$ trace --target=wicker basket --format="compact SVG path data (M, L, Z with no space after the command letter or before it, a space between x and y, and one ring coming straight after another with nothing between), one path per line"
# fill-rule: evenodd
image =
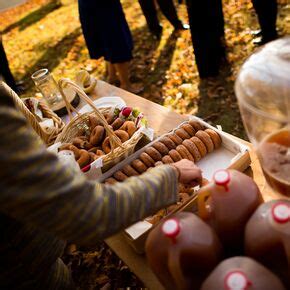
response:
M62 78L64 79L59 80L59 87L63 97L65 101L66 106L70 118L70 122L66 126L60 135L56 139L55 143L59 142L64 143L69 143L76 137L85 134L90 135L89 116L93 115L97 116L100 122L104 127L109 138L112 151L108 154L101 157L103 163L102 172L106 171L116 164L130 155L134 152L135 147L140 140L144 136L138 129L130 139L122 144L119 138L115 134L107 122L103 114L108 113L113 108L97 108L92 101L85 93L80 87L70 80ZM68 86L72 87L80 97L82 99L88 104L92 107L93 111L80 114L68 101L66 97L63 89ZM75 112L77 115L73 118L72 112Z
M7 91L9 95L12 99L17 109L21 111L29 123L35 131L40 137L48 146L52 145L60 132L61 132L65 125L61 118L56 115L43 101L39 101L39 108L42 112L44 117L52 119L54 125L53 127L45 128L41 127L35 115L29 110L21 99L8 85L1 81L1 86Z

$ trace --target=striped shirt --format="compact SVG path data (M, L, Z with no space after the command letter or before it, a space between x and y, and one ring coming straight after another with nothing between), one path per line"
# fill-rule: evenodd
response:
M65 245L65 240L81 245L92 245L166 206L177 201L177 177L176 172L171 166L160 166L152 169L139 177L133 177L112 186L90 182L81 174L77 175L60 163L55 155L47 151L45 146L28 125L25 119L15 108L8 95L0 84L0 190L0 289L71 289L72 285L69 272L60 259Z

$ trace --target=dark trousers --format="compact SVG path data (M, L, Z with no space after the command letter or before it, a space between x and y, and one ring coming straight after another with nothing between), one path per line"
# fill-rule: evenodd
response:
M7 58L2 42L0 40L0 74L4 79L7 84L14 90L16 90L16 84L13 76L10 70Z
M155 5L154 0L139 0L139 3L141 7L143 13L146 19L147 24L150 30L156 32L161 31L161 27L158 19L156 6ZM169 21L173 26L177 26L181 24L181 22L178 17L175 6L174 5L173 0L157 0L160 9L164 15Z
M196 62L200 77L203 78L217 75L218 73L221 60L224 55L224 47L221 41L224 35L224 21L221 0L187 0L187 7L190 25L190 27Z
M253 5L258 17L258 19L262 33L263 40L265 41L269 41L275 39L277 36L276 28L277 12L277 1L275 0L252 0Z

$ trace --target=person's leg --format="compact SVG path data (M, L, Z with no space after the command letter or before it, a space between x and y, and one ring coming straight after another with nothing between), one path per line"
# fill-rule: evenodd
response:
M253 5L258 17L259 24L261 29L262 38L262 42L265 43L269 41L273 40L277 38L276 24L277 16L277 1L275 0L252 0Z
M136 94L141 92L143 89L143 88L137 85L133 85L130 81L129 67L130 63L131 62L125 62L121 63L115 63L113 64L118 74L120 81L122 90L123 89L129 91Z
M224 29L224 18L222 4L222 0L218 0L216 3L216 7L215 12L216 10L216 15L217 23L216 21L217 28L217 32L220 36L220 37L224 38L225 34Z
M219 6L220 8L220 0L213 0L215 1L207 0L200 1L192 0L187 0L187 7L190 25L192 39L197 67L201 78L204 78L217 75L219 71L219 66L222 58L221 51L222 53L221 34L221 26L216 24L221 20L221 14L216 12Z
M9 65L5 51L1 40L0 43L0 75L2 75L5 80L5 81L12 89L16 91L17 89L16 83L12 74L10 70Z
M162 27L159 22L157 14L157 12L154 1L152 0L139 0L139 3L141 7L143 13L146 19L147 24L149 29L152 33L158 37L160 37L162 32Z
M111 63L107 61L106 64L108 75L108 81L110 84L114 84L117 80L118 82L117 72L115 66Z
M159 6L161 10L164 15L173 26L177 29L188 29L189 27L185 25L183 25L181 21L178 17L176 9L174 5L173 0L157 0Z

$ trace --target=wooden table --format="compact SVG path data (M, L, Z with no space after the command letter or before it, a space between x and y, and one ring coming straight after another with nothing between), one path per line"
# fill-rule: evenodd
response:
M166 108L140 97L110 85L102 81L98 81L98 84L96 90L97 95L94 95L93 98L108 96L118 96L123 98L127 104L133 107L139 107L145 114L151 127L153 127L158 136L159 135L166 133L189 117L185 115L181 115L169 110ZM106 242L109 246L128 266L145 285L147 288L157 290L164 289L147 264L145 257L142 255L136 254L133 250L127 243L123 235L119 233L106 240ZM266 201L277 198L283 198L283 196L273 192L268 186L264 177L255 152L251 150L250 154L252 162L250 167L246 171L245 173L252 177L258 185ZM252 145L244 140L238 139L244 143L252 149Z

